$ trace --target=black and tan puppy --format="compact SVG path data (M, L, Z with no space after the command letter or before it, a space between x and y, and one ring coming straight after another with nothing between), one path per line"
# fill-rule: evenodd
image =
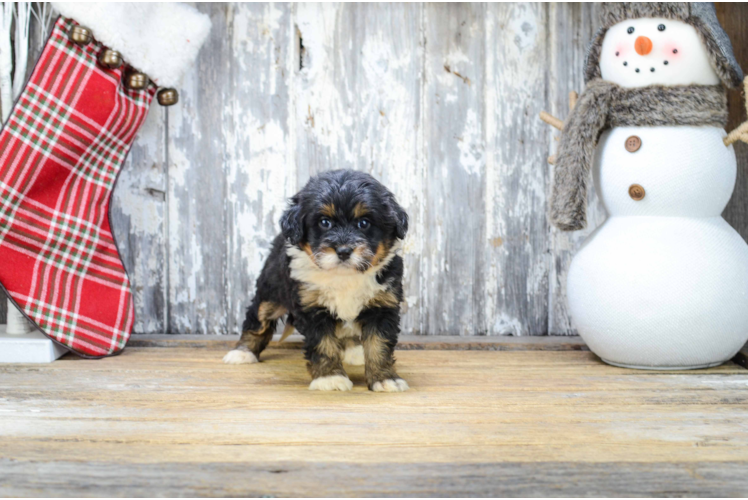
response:
M400 306L402 295L403 260L397 253L408 228L408 217L389 190L368 174L349 170L326 172L312 179L292 198L290 206L281 218L281 233L274 241L272 250L257 281L255 297L247 312L240 341L223 359L228 364L255 363L273 335L278 319L287 314L287 319L304 337L305 356L312 379L310 390L349 390L353 387L342 364L364 364L369 390L391 392L407 391L409 385L396 374L393 352L399 335Z

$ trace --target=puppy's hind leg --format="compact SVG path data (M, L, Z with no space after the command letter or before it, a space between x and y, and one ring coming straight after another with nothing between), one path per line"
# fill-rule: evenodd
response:
M269 301L255 301L247 310L241 337L234 349L224 356L223 362L229 364L247 364L259 362L260 353L265 349L272 338L278 319L287 312L284 307Z

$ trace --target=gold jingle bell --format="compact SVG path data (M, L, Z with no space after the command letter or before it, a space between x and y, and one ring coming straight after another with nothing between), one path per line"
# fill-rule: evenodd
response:
M147 88L149 84L149 79L147 75L143 73L135 72L129 72L125 77L125 85L128 89L133 90L141 90Z
M93 36L91 30L83 26L78 25L71 28L68 35L70 40L75 43L82 46L88 44L93 40Z
M158 91L157 96L158 103L162 106L171 106L177 103L179 99L179 96L177 90L172 88L164 88Z
M107 68L114 69L118 68L122 65L123 61L122 57L120 53L114 50L110 49L103 49L99 56L99 61L101 65Z

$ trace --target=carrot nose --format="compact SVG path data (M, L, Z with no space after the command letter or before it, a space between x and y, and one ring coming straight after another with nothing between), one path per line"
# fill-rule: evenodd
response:
M635 41L635 49L638 54L642 55L646 55L650 53L652 49L653 45L651 40L647 37L643 36L639 36Z

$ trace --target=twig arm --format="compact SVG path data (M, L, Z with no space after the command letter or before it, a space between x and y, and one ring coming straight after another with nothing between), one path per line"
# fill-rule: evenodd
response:
M560 131L563 131L563 121L555 117L544 111L539 114L540 119ZM571 112L577 104L578 96L577 92L573 91L569 93L569 108ZM556 161L556 154L547 158L548 163L554 165ZM558 141L558 136L554 139Z
M748 142L748 121L746 121L737 128L730 132L723 140L726 147L741 139L744 142Z
M542 110L539 115L540 119L546 123L552 126L560 131L563 130L563 121L549 114Z
M745 121L738 127L729 133L723 140L725 146L728 146L739 140L748 143L748 121ZM744 99L746 108L746 112L748 115L748 78L746 78L743 83L744 85Z
M572 111L576 105L578 98L578 93L575 91L571 91L569 94L569 107L570 111Z

